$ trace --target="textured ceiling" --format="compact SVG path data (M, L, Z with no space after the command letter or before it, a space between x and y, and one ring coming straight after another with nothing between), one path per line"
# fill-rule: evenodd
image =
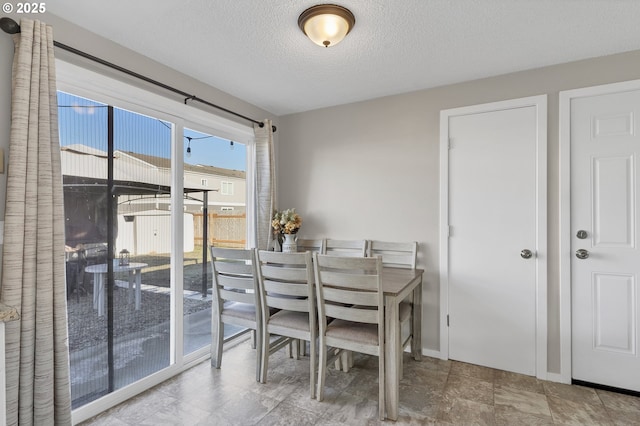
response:
M640 0L338 0L334 2L349 8L356 17L356 26L343 42L332 48L317 47L297 27L297 18L304 9L321 2L310 0L56 0L46 3L49 12L277 115L281 115L347 103L587 58L640 49Z

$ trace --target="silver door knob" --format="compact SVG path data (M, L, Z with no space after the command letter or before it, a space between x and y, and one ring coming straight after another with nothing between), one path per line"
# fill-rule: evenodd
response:
M583 260L588 258L589 256L589 252L585 249L578 249L575 254L577 258Z
M528 259L532 258L533 254L531 250L527 249L523 249L520 254L523 259Z

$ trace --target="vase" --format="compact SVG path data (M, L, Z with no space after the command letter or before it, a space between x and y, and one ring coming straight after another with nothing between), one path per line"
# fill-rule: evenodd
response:
M282 246L282 252L285 253L296 253L297 251L297 243L296 241L297 239L295 234L284 234L284 240Z

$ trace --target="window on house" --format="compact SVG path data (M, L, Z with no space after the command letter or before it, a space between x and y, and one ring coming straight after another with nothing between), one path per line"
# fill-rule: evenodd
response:
M208 185L207 179L201 179L201 185L207 187L205 186L209 186Z
M221 182L221 194L224 195L233 195L234 193L234 186L233 182L223 182L225 181Z

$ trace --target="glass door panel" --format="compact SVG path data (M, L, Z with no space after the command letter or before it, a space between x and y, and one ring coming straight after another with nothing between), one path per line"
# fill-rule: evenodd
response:
M167 367L170 361L170 315L171 311L170 288L171 229L170 210L171 141L174 127L171 123L68 94L58 92L59 124L65 205L69 336L72 397L74 409Z
M211 290L212 282L208 248L212 246L244 248L246 243L246 147L242 144L186 128L184 134L184 189L185 193L184 208L184 305L184 355L190 354L209 345L211 341ZM236 327L226 326L224 338L228 338L244 330Z

